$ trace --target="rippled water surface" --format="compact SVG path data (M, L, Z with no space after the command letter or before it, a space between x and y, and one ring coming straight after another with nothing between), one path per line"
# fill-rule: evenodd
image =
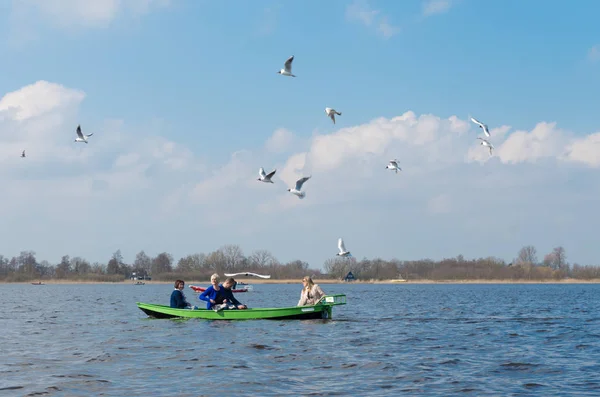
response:
M172 285L50 285L10 284L0 286L1 309L0 314L0 396L152 396L253 395L257 396L342 395L379 396L414 395L537 395L600 396L600 319L598 315L600 285L369 285L353 284L321 285L327 293L346 293L348 305L333 307L333 320L263 320L227 321L150 319L135 305L136 301L168 304ZM254 284L253 292L235 294L238 299L252 307L295 306L302 286ZM187 299L202 304L188 288Z

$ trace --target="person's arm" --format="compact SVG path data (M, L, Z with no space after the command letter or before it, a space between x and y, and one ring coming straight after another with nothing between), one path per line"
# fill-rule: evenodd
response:
M304 288L301 292L300 300L299 301L297 305L298 306L304 306L306 302L306 294L304 292Z
M210 295L211 293L214 289L212 285L206 289L199 295L199 299L210 303Z
M313 292L315 296L316 300L315 303L321 299L325 294L324 292L318 284L316 284Z
M231 291L228 291L227 297L229 301L237 306L244 305L236 299Z

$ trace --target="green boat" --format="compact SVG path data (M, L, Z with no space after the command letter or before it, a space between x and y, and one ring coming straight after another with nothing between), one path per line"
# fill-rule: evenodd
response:
M332 319L332 306L346 304L346 297L343 293L334 295L327 295L321 298L317 304L310 306L299 306L279 308L250 308L242 310L222 310L217 312L210 309L185 309L171 308L170 306L136 302L137 306L146 314L150 317L159 318L197 318L213 320L239 320L262 319Z

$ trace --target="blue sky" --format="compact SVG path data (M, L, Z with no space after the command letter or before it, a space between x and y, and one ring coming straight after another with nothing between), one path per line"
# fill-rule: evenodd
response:
M0 5L0 49L4 55L0 70L0 183L5 186L0 253L11 256L29 248L54 263L66 254L104 262L119 247L130 262L141 249L152 255L166 250L176 256L211 251L225 244L239 244L246 253L266 248L282 261L301 259L316 267L335 255L337 238L342 236L355 256L408 259L493 256L510 261L522 245L535 244L541 258L555 246L563 245L571 262L595 264L599 251L590 235L600 220L594 204L599 192L600 136L596 113L600 88L600 29L596 26L600 3L581 0L576 8L559 1L371 1L295 2L279 1L225 2L161 0L97 0L92 4L74 0L23 1ZM492 131L493 158L476 141L481 131L467 120L470 114L487 123ZM285 190L304 174L314 176L305 186L308 197L300 201ZM278 169L273 186L255 181L259 167ZM94 132L89 145L73 143L75 126L80 122L85 132ZM295 79L275 74L293 54ZM383 168L392 157L398 158L404 171L397 175ZM334 126L324 113L326 105L342 112ZM22 148L28 151L27 159L17 157Z

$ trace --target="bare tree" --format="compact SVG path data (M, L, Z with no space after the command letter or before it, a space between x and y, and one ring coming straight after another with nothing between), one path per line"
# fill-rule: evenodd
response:
M225 262L225 268L224 270L228 271L243 270L239 267L245 262L245 257L241 248L239 245L226 245L218 249L223 253L223 255Z
M273 264L277 263L277 259L267 250L257 250L252 253L249 257L249 265L252 269L259 270L263 268L271 266Z
M349 270L349 263L347 258L338 257L332 258L326 260L324 264L324 269L331 277L342 280L345 277Z
M554 248L552 252L548 254L544 257L544 265L548 266L555 270L559 270L568 271L568 265L566 259L566 254L565 249L561 246Z
M529 245L521 248L516 259L516 263L520 265L536 265L538 262L537 255L537 251L535 247L531 245Z
M91 267L88 261L80 257L76 257L71 259L72 272L78 275L83 275L87 274L91 271Z
M157 274L168 273L172 272L172 268L173 258L170 254L163 252L156 256L152 261L152 273L153 275Z
M66 278L71 272L71 263L69 255L64 255L61 259L61 261L57 266L55 271L56 273L57 278Z
M136 272L136 276L144 277L149 276L151 271L152 265L152 259L142 250L137 254L135 259L133 265L132 271Z

